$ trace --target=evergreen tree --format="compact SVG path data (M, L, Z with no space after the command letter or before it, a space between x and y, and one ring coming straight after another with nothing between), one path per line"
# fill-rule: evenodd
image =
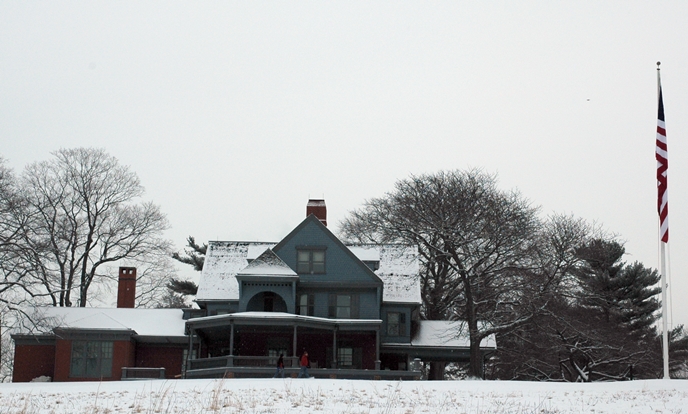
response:
M167 285L168 293L163 304L163 307L175 308L188 306L186 302L188 296L192 296L197 294L198 286L193 281L173 278L171 278ZM207 250L207 244L199 245L195 242L195 238L190 235L187 239L187 246L184 251L184 256L176 252L172 254L172 258L182 263L192 266L195 271L202 271Z
M187 247L184 251L186 255L182 256L176 252L172 254L172 258L182 263L191 265L195 271L202 271L203 266L208 245L207 244L199 245L195 242L195 238L190 235L187 239Z
M658 317L659 303L657 299L659 275L656 270L647 268L638 262L628 265L621 260L625 251L624 246L615 241L595 239L575 250L583 262L571 272L573 282L549 302L546 311L538 315L529 323L498 337L499 347L494 368L494 377L505 379L585 381L616 380L635 378L657 378L661 373L661 342L654 326ZM681 336L681 331L675 331L671 341L672 358L680 358L672 367L672 372L678 372L685 363L685 353L688 340Z

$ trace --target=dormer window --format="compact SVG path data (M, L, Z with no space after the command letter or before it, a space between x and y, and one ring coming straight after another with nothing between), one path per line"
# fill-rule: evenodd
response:
M297 248L297 273L302 274L325 274L325 247L317 248L305 248Z
M378 270L380 266L380 262L375 260L363 260L363 263L369 268L373 271L377 271Z

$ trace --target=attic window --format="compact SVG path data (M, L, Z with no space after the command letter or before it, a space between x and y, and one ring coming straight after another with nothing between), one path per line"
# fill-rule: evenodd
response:
M325 274L325 248L297 248L297 273L302 274Z

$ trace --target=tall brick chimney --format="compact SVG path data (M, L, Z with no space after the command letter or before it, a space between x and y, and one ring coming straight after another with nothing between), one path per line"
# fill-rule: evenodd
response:
M136 267L119 267L118 291L117 302L117 308L134 308L135 306L136 270Z
M325 201L321 199L310 199L307 204L306 213L307 218L310 214L314 214L320 221L323 225L327 226L327 212L326 208Z

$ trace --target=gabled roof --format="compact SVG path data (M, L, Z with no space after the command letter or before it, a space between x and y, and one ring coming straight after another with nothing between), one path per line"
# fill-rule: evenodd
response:
M293 277L298 275L289 266L270 249L268 248L259 256L250 262L248 266L238 272L237 275L249 275L272 276L286 276Z
M311 214L295 228L272 249L279 254L279 250L289 244L294 238L298 238L303 230L308 226L312 226L329 241L339 248L339 250L349 257L353 266L357 266L359 271L368 276L372 282L382 284L382 280L369 268L365 265L338 239L314 214Z

